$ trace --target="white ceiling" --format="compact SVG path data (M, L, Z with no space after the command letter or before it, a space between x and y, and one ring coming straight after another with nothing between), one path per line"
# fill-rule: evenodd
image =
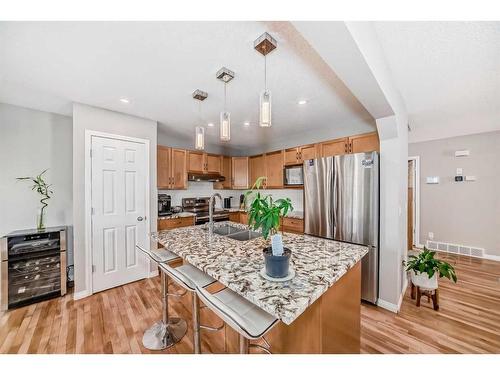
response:
M72 102L79 102L156 120L166 132L191 139L196 124L212 122L217 126L208 129L208 143L218 144L218 117L223 105L223 84L215 78L215 74L223 65L236 72L236 78L227 85L228 109L231 113L232 131L231 147L252 147L302 134L312 134L316 130L328 128L343 134L354 134L374 127L374 121L364 108L293 27L287 22L267 23L253 22L20 22L14 23L0 22L0 102L18 105L67 115L71 115ZM268 56L268 85L273 95L273 128L263 130L257 126L259 93L263 90L264 58L253 49L253 41L265 31L269 31L278 41L278 49ZM190 95L197 88L208 92L209 96L202 104L202 121L198 116L198 103ZM296 103L300 99L307 99L309 104L301 106ZM125 105L118 100L124 96L131 102ZM242 127L245 121L252 122L249 128Z
M375 27L395 81L407 106L412 130L409 135L409 141L414 142L489 131L500 130L500 22L375 22Z

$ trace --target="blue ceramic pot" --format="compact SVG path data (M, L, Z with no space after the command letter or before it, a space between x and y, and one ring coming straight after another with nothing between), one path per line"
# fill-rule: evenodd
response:
M272 254L272 247L268 247L263 250L265 261L265 270L267 275L274 278L282 278L288 276L290 260L291 256L291 250L285 247L282 256L276 256Z

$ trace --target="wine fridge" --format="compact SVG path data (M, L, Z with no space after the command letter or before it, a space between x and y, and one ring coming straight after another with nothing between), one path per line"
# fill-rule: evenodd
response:
M66 227L53 227L42 231L32 230L15 231L0 239L0 254L1 258L0 279L0 309L5 310L26 305L43 300L66 294L66 268L67 232Z

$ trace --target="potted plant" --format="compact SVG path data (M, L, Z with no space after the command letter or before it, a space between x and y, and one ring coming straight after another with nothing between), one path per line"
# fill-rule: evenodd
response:
M263 236L266 240L271 236L271 246L266 247L263 251L264 253L266 274L271 277L276 278L282 278L288 275L291 250L283 247L283 242L282 235L278 233L281 218L294 209L289 198L283 198L274 200L270 194L266 195L261 194L260 188L266 177L259 177L251 189L245 193L245 202L249 202L248 219L248 224L255 230L260 228Z
M438 286L438 278L445 277L456 283L457 282L457 278L454 267L444 261L434 258L435 252L431 251L424 247L424 250L417 255L410 255L408 262L405 262L406 270L411 272L411 280L412 284L426 290L435 290Z
M48 205L47 201L50 199L53 192L50 188L52 185L46 183L43 177L47 169L35 177L19 177L15 179L20 180L31 180L33 183L32 190L36 190L36 192L40 194L41 198L40 199L41 206L38 212L37 217L36 223L38 231L43 231L45 228L45 210Z

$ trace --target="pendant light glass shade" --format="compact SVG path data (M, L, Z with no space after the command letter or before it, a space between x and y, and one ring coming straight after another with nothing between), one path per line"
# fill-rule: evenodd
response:
M266 90L260 94L260 126L263 127L271 127L271 94L269 90Z
M204 142L205 130L203 127L199 126L195 128L195 149L200 150L204 150Z
M225 111L220 113L220 140L223 141L229 141L230 139L230 113Z

